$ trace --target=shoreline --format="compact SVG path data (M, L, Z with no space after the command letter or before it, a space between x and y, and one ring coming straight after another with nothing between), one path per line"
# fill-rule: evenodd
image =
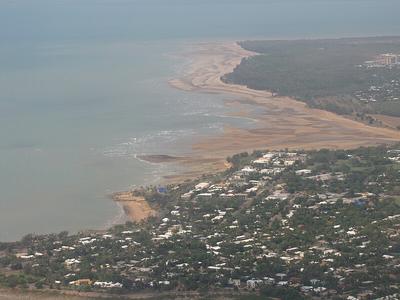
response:
M400 132L396 130L370 126L330 112L318 109L310 108L304 103L289 97L273 96L269 91L254 90L241 85L227 84L222 81L221 77L230 72L245 58L259 54L242 49L237 43L204 43L199 46L199 50L193 59L194 63L182 79L174 79L169 82L173 87L184 90L219 93L237 98L235 105L239 108L243 107L242 102L253 107L253 112L242 112L240 115L256 120L258 127L249 129L226 126L223 134L198 141L192 147L195 154L214 153L218 156L225 156L240 152L258 149L280 149L287 148L296 149L341 148L347 149L362 146L394 143L400 139Z
M224 75L232 72L244 59L259 54L244 49L236 42L204 42L195 45L181 55L190 61L180 78L174 78L168 81L171 87L184 91L221 94L229 98L225 102L226 107L235 108L228 115L254 120L255 128L243 128L224 125L223 133L210 136L202 136L193 141L190 154L183 156L171 156L162 154L152 155L143 155L138 158L150 163L161 164L175 164L180 170L163 176L161 182L166 184L179 182L196 178L204 174L208 174L226 170L229 166L226 161L227 157L237 153L259 149L280 150L285 148L306 150L326 148L336 149L340 148L345 149L356 148L362 146L375 146L381 144L392 144L400 140L400 131L387 128L369 126L363 123L323 110L311 108L304 103L289 97L274 96L268 91L256 90L240 85L224 83L221 79Z
M130 190L125 192L120 192L112 194L112 200L121 206L125 214L130 220L135 222L139 222L143 221L152 216L156 216L156 212L148 203L144 197L140 196L135 196Z

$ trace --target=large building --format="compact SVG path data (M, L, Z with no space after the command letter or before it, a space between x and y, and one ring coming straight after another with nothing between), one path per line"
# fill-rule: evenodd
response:
M396 54L388 53L389 54L384 54L380 55L380 57L382 64L389 66L393 65L398 64L398 57L400 57Z

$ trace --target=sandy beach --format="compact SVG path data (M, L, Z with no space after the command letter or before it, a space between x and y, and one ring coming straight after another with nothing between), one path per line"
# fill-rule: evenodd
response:
M242 59L258 54L243 49L235 42L226 42L222 43L206 43L198 44L183 54L184 58L188 59L192 62L184 72L181 77L170 80L169 84L175 88L186 91L206 93L218 93L226 96L226 105L233 110L229 115L252 119L255 125L250 128L239 128L226 125L222 134L202 137L193 141L192 150L187 156L173 157L161 153L158 155L142 156L141 159L154 163L172 163L181 165L180 171L163 177L166 183L174 183L198 177L204 174L221 171L229 167L226 158L237 153L259 149L318 149L322 148L343 149L394 143L400 140L400 131L388 128L370 126L327 111L307 107L305 103L286 97L273 96L270 92L250 89L245 86L224 83L221 79L223 75L232 72ZM128 217L135 221L140 221L155 213L144 200L130 199L119 199ZM124 198L127 193L118 195Z
M195 170L213 170L217 167L223 167L223 161L227 156L244 151L251 151L255 149L281 149L285 148L294 149L343 148L347 149L362 146L369 146L392 143L400 140L400 131L387 128L372 127L327 111L309 108L306 104L287 97L272 96L271 92L254 90L240 85L227 84L221 81L222 76L233 71L242 59L258 54L243 49L235 42L227 43L208 43L200 44L192 51L187 54L193 62L180 79L171 79L170 84L176 88L188 91L211 93L220 93L227 96L227 105L236 107L237 115L255 120L255 128L237 128L226 126L222 134L204 138L193 143L193 155L185 164L191 164ZM195 166L202 161L208 162L203 167ZM208 165L213 161L213 168Z
M119 193L115 193L112 198L117 203L121 205L123 209L125 214L131 221L138 222L145 220L151 216L155 216L157 214L153 208L152 209L144 197L134 196L132 192L121 192Z

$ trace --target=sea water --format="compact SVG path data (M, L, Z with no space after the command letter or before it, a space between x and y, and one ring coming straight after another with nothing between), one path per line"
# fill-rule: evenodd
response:
M224 124L250 121L225 117L224 96L180 91L168 86L168 80L177 76L188 62L180 53L198 41L264 38L305 38L351 36L392 35L398 33L400 28L400 4L397 0L153 0L2 0L0 4L0 241L15 240L30 232L39 233L103 228L121 220L121 210L107 197L113 192L156 182L167 170L168 166L150 164L138 159L139 154L166 154L177 155L190 152L191 142L199 135L220 133Z

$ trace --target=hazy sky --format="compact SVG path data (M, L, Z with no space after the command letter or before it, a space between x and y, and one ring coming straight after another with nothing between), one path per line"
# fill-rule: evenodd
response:
M0 5L0 40L4 43L8 41L38 40L119 39L144 39L255 36L267 36L308 35L333 35L337 33L360 34L364 33L379 34L394 34L400 30L398 14L400 10L400 1L396 0L234 0L13 0L1 0Z

